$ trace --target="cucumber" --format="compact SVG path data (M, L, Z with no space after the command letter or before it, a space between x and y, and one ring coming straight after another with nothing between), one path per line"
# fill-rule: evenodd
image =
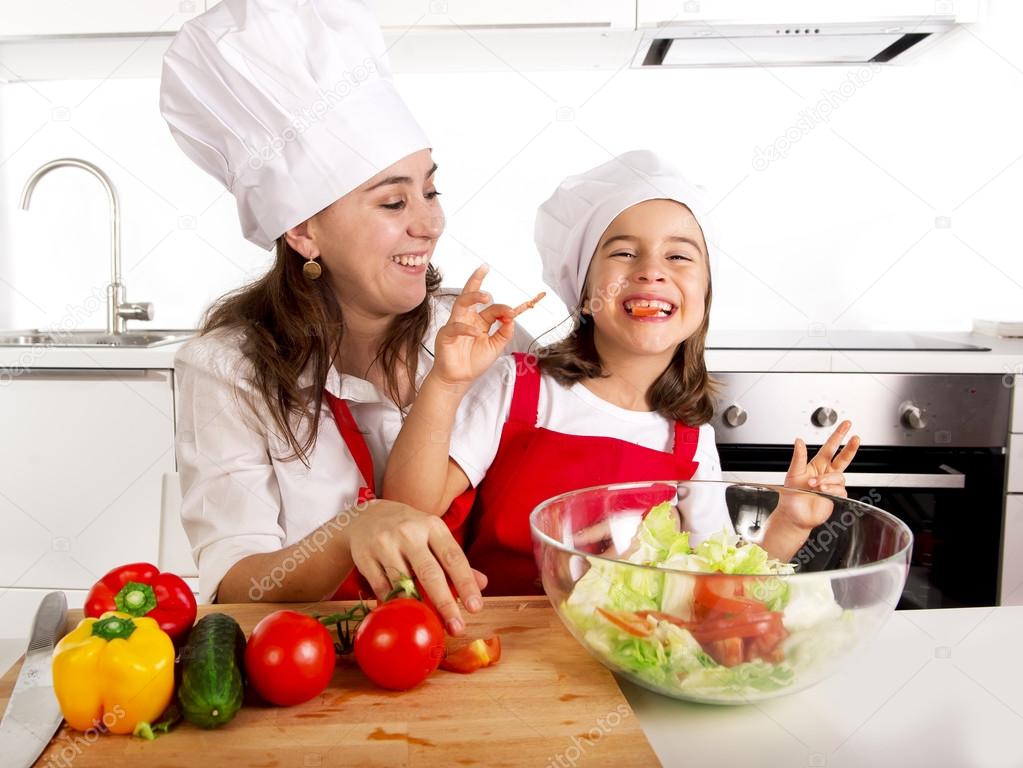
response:
M205 616L192 628L187 642L181 652L182 674L177 696L184 719L203 728L214 728L231 721L242 705L244 690L243 680L245 637L238 623L230 616L220 613L213 613Z

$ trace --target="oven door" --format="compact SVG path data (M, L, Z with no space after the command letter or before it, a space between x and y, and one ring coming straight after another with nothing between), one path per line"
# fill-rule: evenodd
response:
M925 608L991 606L997 603L1005 463L1004 449L875 448L861 446L852 465L845 473L849 498L859 500L889 512L904 521L913 532L914 540L909 577L898 608ZM792 446L718 445L725 480L782 485L792 454ZM812 457L816 448L809 448Z

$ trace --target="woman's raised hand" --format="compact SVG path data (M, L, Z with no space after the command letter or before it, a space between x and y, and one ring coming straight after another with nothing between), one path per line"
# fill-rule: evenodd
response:
M435 359L431 374L446 384L454 386L466 386L487 370L514 335L514 318L543 298L543 294L514 308L503 304L493 304L491 295L481 289L483 280L489 269L486 265L476 269L466 283L461 294L455 301L448 322L438 332L435 344ZM489 330L496 323L500 323L495 332ZM481 310L477 307L490 304Z

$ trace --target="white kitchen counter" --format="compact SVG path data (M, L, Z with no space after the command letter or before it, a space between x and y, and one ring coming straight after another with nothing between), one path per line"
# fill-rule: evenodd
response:
M172 369L175 354L185 342L182 341L148 348L114 347L0 346L0 374L16 375L22 371L41 368L84 369Z
M901 350L879 351L817 350L708 349L706 353L707 368L710 372L851 372L878 373L974 373L1023 374L1023 339L1000 338L968 333L941 333L919 332L921 336L988 347L992 351L943 351Z
M710 766L717 768L827 767L969 768L1023 766L1023 666L1016 651L1023 633L1023 607L897 611L882 630L845 669L811 689L766 703L736 707L699 706L662 697L624 681L619 682L658 757L665 766ZM24 651L26 640L0 640L0 669L7 670Z
M930 337L991 347L991 352L920 351L765 350L761 349L709 349L705 354L710 372L865 372L972 373L1023 374L1023 339L1005 339L965 333L922 333ZM171 369L175 355L183 342L149 348L0 347L0 369L63 368L124 368Z
M1023 633L1023 607L897 611L881 631L845 669L807 691L764 703L737 707L699 705L667 699L621 680L621 686L663 765L759 768L818 766L830 768L939 767L1023 766L1023 667L1017 650Z

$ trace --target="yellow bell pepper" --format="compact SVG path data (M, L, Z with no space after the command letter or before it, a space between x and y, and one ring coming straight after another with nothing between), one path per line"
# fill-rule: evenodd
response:
M131 734L139 722L153 722L165 709L173 697L175 649L171 640L154 619L107 611L99 618L85 618L55 646L52 664L53 686L62 711L70 727L80 731L103 727L114 733Z

